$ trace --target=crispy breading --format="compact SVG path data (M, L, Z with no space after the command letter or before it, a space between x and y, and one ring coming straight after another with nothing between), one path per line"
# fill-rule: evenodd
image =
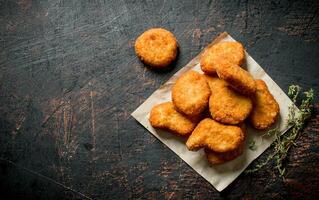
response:
M228 85L228 83L222 79L221 79L216 75L204 75L211 90L211 92L216 91L217 89L217 91L221 88L227 87Z
M209 86L204 76L192 70L190 70L178 78L174 85L172 89L172 99L173 103L178 111L188 116L193 117L200 115L204 111L206 107L207 109L209 97L211 93Z
M197 150L203 147L212 150L216 152L227 152L232 151L238 148L242 143L244 139L244 135L242 131L238 126L226 125L221 124L217 122L212 119L206 118L199 123L194 130L188 139L186 145L189 150Z
M227 82L217 77L212 77L207 75L205 76L210 87L212 93L209 100L209 108L211 115L213 119L222 123L229 124L237 124L245 120L248 116L252 109L252 102L250 98L245 96L238 93L228 86Z
M135 43L135 51L138 57L146 64L151 66L155 68L164 68L166 67L175 60L178 52L178 44L176 39L172 33L162 28L153 28L146 31L138 37Z
M207 159L212 165L221 164L225 163L225 162L233 160L239 156L243 153L244 146L243 142L238 148L232 151L223 153L216 152L205 148L205 152Z
M229 85L233 87L236 91L242 94L249 95L253 94L256 90L256 85L255 81L249 72L243 69L237 65L228 65L230 66L218 68L217 71L218 76L222 79L229 83Z
M280 109L278 104L274 97L273 96L269 91L267 86L265 82L261 80L256 80L257 89L252 99L254 104L253 109L249 117L250 121L254 128L262 130L269 128L275 122L278 117Z
M207 159L212 165L221 164L234 159L241 155L243 153L244 149L244 141L243 141L238 148L232 151L222 153L213 151L206 148L205 147L205 152ZM243 123L238 125L241 129L244 135L244 139L245 141L246 133L246 125Z
M184 115L175 110L175 108L172 102L167 102L159 104L153 107L150 113L150 116L149 120L151 124L154 128L157 128L170 131L172 132L183 136L188 135L192 132L196 125L195 121L188 118Z
M216 73L217 66L222 67L227 63L223 62L220 62L226 59L230 64L241 65L243 64L245 58L245 54L243 45L241 43L237 42L232 42L229 41L225 42L221 42L214 45L206 49L202 55L201 54L200 62L201 70L208 74L212 74Z

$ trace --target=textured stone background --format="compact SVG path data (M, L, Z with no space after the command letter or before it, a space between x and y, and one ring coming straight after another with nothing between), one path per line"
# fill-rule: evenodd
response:
M0 0L0 195L20 199L83 199L84 195L94 199L160 198L171 199L222 199L256 199L310 199L319 195L319 163L318 159L319 137L319 104L303 135L289 154L288 175L285 182L278 178L274 169L269 166L254 175L242 175L224 191L219 193L172 152L137 123L130 115L150 94L196 55L219 33L226 31L243 43L250 54L285 91L290 84L298 84L306 89L314 87L318 101L319 65L319 1L195 1L161 0L157 1L91 0ZM135 38L142 32L151 27L165 27L175 34L181 46L179 58L172 70L167 72L151 71L136 59L133 47ZM266 158L269 150L259 159Z

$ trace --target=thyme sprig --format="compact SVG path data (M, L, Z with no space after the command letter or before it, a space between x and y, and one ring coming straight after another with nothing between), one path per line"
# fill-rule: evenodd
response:
M251 141L249 145L249 149L253 150L253 151L257 149L256 144L257 143L253 140L254 141Z
M259 170L269 163L269 162L273 160L275 164L275 168L278 170L280 177L284 178L286 173L286 169L283 163L286 161L289 151L292 146L296 145L295 142L299 136L305 126L306 121L310 118L312 112L313 106L314 93L312 89L308 90L309 91L304 92L305 97L303 98L298 110L295 105L299 96L301 89L301 87L297 85L291 85L289 88L288 95L292 100L293 104L289 107L289 111L287 124L287 128L292 127L284 134L280 133L280 131L276 128L268 131L264 136L273 136L275 139L272 145L274 148L274 152L268 156L266 160L262 162L255 165L252 169L246 170L246 173L253 173Z

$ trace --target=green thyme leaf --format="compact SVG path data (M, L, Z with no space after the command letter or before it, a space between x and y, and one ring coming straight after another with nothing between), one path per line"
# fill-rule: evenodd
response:
M275 139L273 144L274 150L272 154L268 156L266 160L262 162L255 165L252 169L246 170L246 173L253 173L259 170L268 164L273 159L275 166L273 167L277 169L280 177L285 178L286 170L284 163L286 161L289 151L292 146L296 146L295 142L304 129L306 121L311 117L312 112L313 108L313 104L314 94L313 89L304 92L304 97L302 100L298 110L295 105L301 90L301 87L297 85L292 85L289 87L288 94L292 100L293 104L289 107L289 111L287 123L287 128L291 127L285 134L281 134L278 128L272 129L267 132L264 136L274 136ZM250 144L249 146L250 150L255 144Z
M256 142L254 140L250 142L249 147L250 150L255 151L257 149L256 144Z

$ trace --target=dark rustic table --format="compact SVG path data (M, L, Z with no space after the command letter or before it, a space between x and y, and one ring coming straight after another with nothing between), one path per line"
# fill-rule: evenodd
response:
M175 199L218 199L222 198L241 199L309 199L319 196L319 134L319 104L303 135L289 154L287 179L283 182L271 165L253 175L242 175L225 190L220 193L133 119L130 115L150 94L201 51L217 34L226 31L244 44L247 50L285 92L290 84L298 84L306 89L313 88L319 97L319 1L181 1L165 0L157 1L91 0L0 0L0 199L9 199L82 199L86 197L96 199L158 198ZM133 47L135 38L142 32L150 27L164 27L175 34L180 44L179 58L172 70L163 72L149 70L136 58ZM269 149L259 159L264 159L273 150Z

